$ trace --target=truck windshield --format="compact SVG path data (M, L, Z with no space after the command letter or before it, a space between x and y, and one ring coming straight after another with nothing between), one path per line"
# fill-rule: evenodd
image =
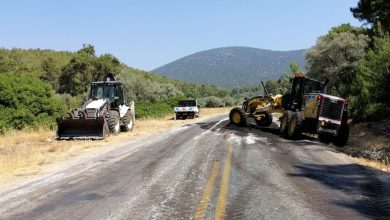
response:
M194 100L183 100L178 102L179 107L194 106L196 106L196 101Z
M96 99L102 99L109 98L110 100L114 100L115 94L114 88L115 89L114 85L110 85L101 83L102 84L92 84L91 89L91 98Z
M305 89L304 93L323 93L324 91L324 87L322 83L317 81L306 78L305 80L304 91Z

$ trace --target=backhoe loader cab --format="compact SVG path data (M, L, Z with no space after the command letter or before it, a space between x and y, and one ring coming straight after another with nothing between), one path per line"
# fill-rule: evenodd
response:
M119 109L119 105L126 105L127 103L124 94L123 84L119 82L115 81L112 82L110 81L106 82L93 82L91 85L90 99L96 100L101 99L108 99L110 102L110 107L115 109Z
M292 78L290 89L282 97L282 105L284 112L281 119L280 130L281 134L286 136L292 139L298 137L302 132L309 133L318 134L320 140L326 142L330 142L331 138L335 145L341 146L346 144L349 134L349 127L347 123L348 115L347 103L345 99L338 97L325 94L328 81L322 82L307 77L303 74L296 74L294 78Z

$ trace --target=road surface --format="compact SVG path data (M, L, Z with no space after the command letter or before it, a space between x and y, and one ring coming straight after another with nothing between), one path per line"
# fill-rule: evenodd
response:
M334 152L328 147L314 141L307 139L293 141L280 138L276 129L260 129L251 127L239 128L229 124L226 116L218 116L203 122L167 131L142 140L137 140L122 144L114 150L109 151L40 178L0 193L0 219L224 219L390 219L389 193L390 175L355 164L354 160L340 153Z

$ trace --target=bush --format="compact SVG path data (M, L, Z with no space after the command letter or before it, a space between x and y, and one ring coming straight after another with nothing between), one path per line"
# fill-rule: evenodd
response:
M56 94L57 98L61 100L66 104L67 108L67 109L71 109L80 108L82 105L85 98L89 96L87 94L75 96L72 96L69 94L64 93L66 94Z
M135 114L136 118L159 118L164 116L172 112L173 115L173 108L172 108L166 103L153 103L142 101L135 103Z
M0 76L0 102L0 132L3 132L9 129L22 129L28 127L46 126L52 128L55 124L55 118L60 116L65 113L66 107L64 103L54 95L54 91L52 91L51 86L33 77L25 76L16 76L5 74Z
M173 108L178 105L177 104L179 100L187 99L186 97L180 96L175 96L177 97L173 97L158 102L154 102L140 101L135 103L135 110L136 118L158 118L171 114L173 115Z
M237 100L234 99L234 98L227 96L228 97L224 97L223 100L225 102L225 106L234 106L237 101Z
M211 97L207 97L205 100L205 107L217 107L221 106L223 102L222 99L214 96L209 96Z

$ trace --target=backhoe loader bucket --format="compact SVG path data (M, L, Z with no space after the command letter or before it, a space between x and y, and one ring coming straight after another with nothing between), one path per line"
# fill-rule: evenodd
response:
M106 136L108 128L104 118L100 117L92 119L78 118L80 119L75 119L71 118L58 118L57 121L58 126L57 135L57 139L102 139Z

